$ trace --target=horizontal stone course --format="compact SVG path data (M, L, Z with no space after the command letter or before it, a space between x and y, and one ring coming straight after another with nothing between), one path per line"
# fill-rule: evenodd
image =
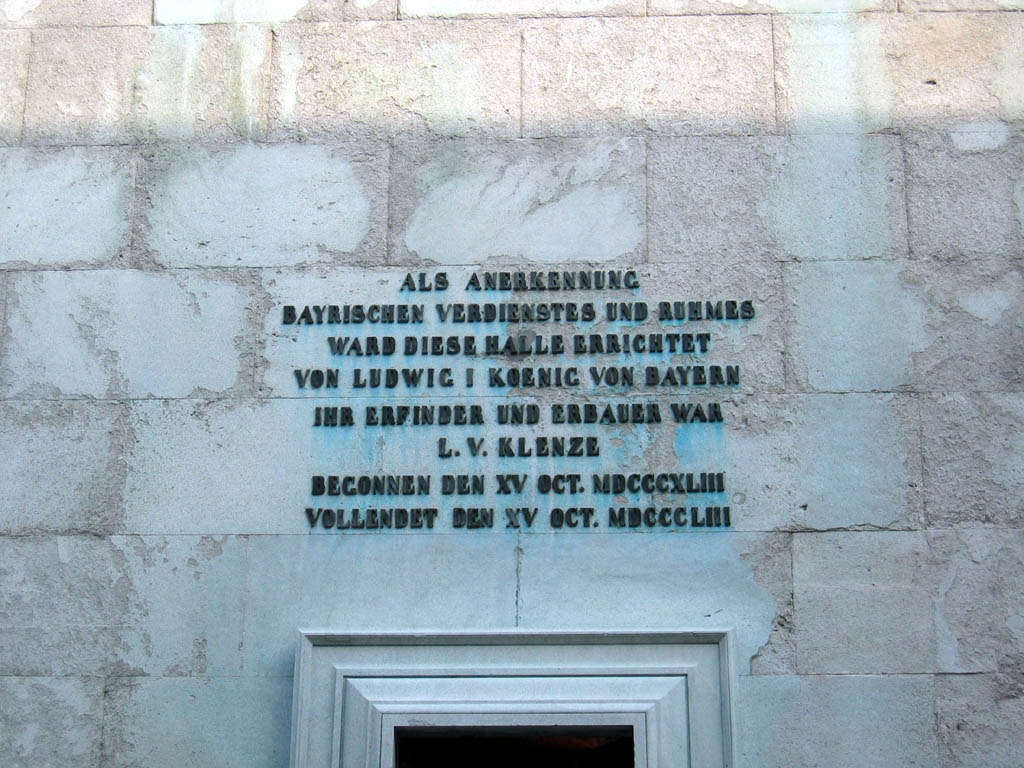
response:
M399 0L398 10L402 18L432 16L448 17L497 16L511 15L532 17L553 16L646 16L645 0Z
M334 21L360 19L390 19L395 17L398 0L153 0L153 22L164 25L232 23L280 23L292 20L311 21Z
M0 5L0 27L7 25L20 27L76 26L74 27L149 25L152 17L152 0L31 0L20 2L10 0Z
M670 134L761 133L775 130L771 29L768 17L710 17L627 19L574 19L526 22L523 34L523 133L530 136L652 132Z

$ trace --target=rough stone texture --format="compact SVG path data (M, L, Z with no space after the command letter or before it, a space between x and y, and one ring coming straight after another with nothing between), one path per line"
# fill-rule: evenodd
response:
M11 534L26 534L48 532L76 532L111 533L119 526L123 512L121 505L124 477L122 446L124 434L122 405L114 403L78 403L63 401L18 402L0 402L0 473L11 481L0 485L0 509L4 511L0 531Z
M926 486L925 507L929 524L936 527L950 527L984 525L1021 527L1024 523L1024 444L1024 397L1020 394L977 393L954 395L937 395L925 399L922 409L922 440Z
M146 29L135 27L111 27L107 28L57 28L36 30L33 34L32 64L29 75L24 118L24 140L31 143L104 144L127 143L134 133L133 98L136 71L144 62L151 34Z
M746 548L742 556L753 568L755 581L769 589L776 602L776 615L772 622L771 634L768 641L751 660L751 675L796 674L795 644L793 634L794 625L792 567L792 536L787 534L767 537L757 540L757 546Z
M10 329L2 360L4 368L2 392L7 396L34 397L186 396L195 392L228 390L248 375L236 343L243 333L247 293L226 274L209 277L185 273L156 274L133 271L23 272L10 279L6 322Z
M793 540L794 568L793 572L798 670L804 674L888 672L964 672L993 671L1024 653L1024 626L1014 608L1024 590L1021 567L1024 541L1020 532L946 531L941 532L797 534Z
M1016 664L997 674L987 675L945 675L937 677L935 683L935 702L938 736L941 749L939 765L945 768L1015 768L1020 765L1020 738L1021 726L1024 721L1024 698L1021 683L1021 667L1019 659Z
M528 136L655 132L671 134L764 132L775 128L772 71L772 47L770 23L767 17L726 16L694 18L596 19L529 22L524 28L523 69L523 131Z
M750 259L766 252L806 261L843 259L892 258L906 253L906 216L904 208L903 161L897 139L885 136L820 135L791 137L693 137L652 139L648 163L650 242L651 258L661 260L691 259L698 254L740 256Z
M190 24L283 22L295 19L309 21L334 21L358 19L395 18L397 0L216 0L212 2L201 0L155 0L152 6L155 24Z
M642 16L646 14L645 0L399 0L399 12L402 17L433 16L451 17L456 16L494 16L513 15L530 17L553 16L580 16L625 15Z
M577 261L598 262L617 260L635 264L645 257L645 151L643 142L635 138L619 140L566 140L489 142L469 141L416 143L399 153L392 171L392 262L409 263L421 258L437 264L481 264L493 259L524 260L557 266Z
M248 678L212 678L198 679L167 677L163 678L124 678L113 682L105 708L103 764L118 768L131 768L142 765L158 768L204 764L212 759L219 768L278 768L288 762L288 752L292 681L290 677Z
M758 0L649 0L648 7L650 15L661 14L677 15L706 14L762 13L853 13L867 11L897 11L897 0L766 0L762 3Z
M145 228L146 241L156 262L169 266L267 266L313 262L333 262L365 259L382 263L387 212L387 147L382 145L268 145L248 144L237 147L198 148L154 156L147 167L147 199L151 201Z
M30 32L15 30L0 30L0 72L4 73L0 81L0 146L16 144L20 138L25 100L25 92L27 85L29 53L31 44Z
M1013 14L896 14L874 13L858 15L830 14L791 15L780 18L775 26L780 116L783 126L794 132L865 132L894 127L916 131L929 126L948 127L970 120L1019 120L1024 114L1024 67L1018 54L1024 35L1024 21Z
M852 768L869 765L879 768L928 768L937 764L938 750L933 724L931 678L918 676L781 676L741 677L738 682L737 737L738 763L759 768L790 768L794 766L828 766L832 768ZM840 727L830 727L828 723L842 723Z
M1018 0L902 0L901 6L904 11L1007 11L1024 9L1024 5Z
M3 0L0 4L0 25L49 27L54 26L108 26L149 25L152 14L152 0Z
M925 309L902 277L902 263L823 262L795 265L787 270L786 277L790 299L794 304L794 322L791 330L796 382L819 391L873 391L905 388L913 382L912 356L927 348L929 341L925 329Z
M619 531L579 536L571 533L523 534L520 538L522 580L517 599L517 624L531 630L563 625L570 619L573 627L580 630L672 628L684 627L705 631L727 626L735 630L735 660L740 674L747 674L749 660L769 639L769 628L777 609L772 593L756 581L751 566L741 555L774 546L771 535L706 532L661 535ZM573 562L572 569L561 569L558 563ZM761 569L761 577L779 573Z
M276 32L276 75L272 121L274 135L288 137L333 133L428 132L443 135L489 134L512 135L519 131L519 75L520 43L518 31L512 24L498 21L460 22L411 21L407 22L368 22L352 24L291 25Z
M1002 122L964 122L947 133L915 134L905 140L908 169L908 190L912 254L916 256L975 258L988 255L1024 257L1024 157L1024 143L1019 132Z
M0 149L0 229L4 234L0 244L0 267L81 266L110 264L119 258L127 248L129 227L128 215L136 163L126 151L104 147L54 149Z
M256 136L264 124L264 78L269 65L270 33L264 28L248 26L203 28L182 26L170 28L113 27L89 29L61 28L36 31L25 113L25 141L32 143L126 143L136 138L185 139L196 137L219 139Z
M37 768L44 765L53 768L72 768L99 764L103 718L103 679L95 678L0 677L0 753L3 757L5 768Z
M225 26L214 27L168 27L152 29L146 58L135 75L134 94L138 136L148 139L190 139L194 137L218 140L257 137L264 131L266 118L266 91L269 80L271 37L269 30L258 26Z
M118 668L114 664L130 597L129 586L122 569L122 561L108 539L91 536L0 536L0 676L13 674L51 676L105 674Z

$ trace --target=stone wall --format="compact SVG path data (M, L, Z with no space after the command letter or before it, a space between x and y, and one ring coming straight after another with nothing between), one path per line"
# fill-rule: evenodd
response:
M1020 0L397 0L154 0L4 0L0 6L0 762L5 766L281 767L287 763L295 630L731 628L735 636L736 765L754 768L813 766L1020 766L1024 761L1024 397L1024 16ZM340 294L408 269L635 264L652 286L676 279L758 301L758 319L731 348L746 372L718 447L733 489L734 530L701 533L310 534L294 484L309 474L308 406L274 376L283 359L279 305L318 284ZM653 445L623 463L674 464L679 446Z

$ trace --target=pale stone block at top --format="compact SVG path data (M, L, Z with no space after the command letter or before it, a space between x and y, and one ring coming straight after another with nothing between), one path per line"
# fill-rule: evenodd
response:
M828 766L832 768L858 768L869 765L873 768L927 768L940 764L934 729L932 678L919 676L814 676L776 675L739 678L736 698L737 764L770 768L792 768L796 766Z
M908 387L914 383L914 356L927 348L932 339L925 323L927 310L902 272L904 262L821 262L793 265L787 272L794 306L792 354L797 382L816 390L835 391L895 390Z
M23 140L29 143L90 143L105 144L130 142L134 132L133 105L136 71L144 62L149 46L150 32L140 27L54 28L36 30L33 34L33 63L30 71L26 101Z
M737 16L591 19L528 22L524 28L523 124L527 136L652 132L672 134L759 133L775 130L775 116L771 26L768 16Z
M488 142L472 141L414 144L398 152L392 172L392 263L412 262L417 258L440 264L480 264L496 258L519 259L558 266L576 261L640 263L645 257L645 152L642 140L631 138L616 140L523 140Z
M26 89L27 85L29 53L31 45L31 37L29 31L17 30L0 30L0 70L4 75L0 82L0 146L18 143L21 133Z
M499 535L494 531L450 533L437 532L429 535L311 536L260 536L251 538L249 559L251 571L246 616L248 641L242 650L246 674L290 675L293 669L296 627L343 629L347 631L388 631L396 628L453 631L513 628L515 621L516 589L516 542L514 536Z
M152 273L133 271L22 272L10 279L7 312L8 333L3 356L5 395L25 398L147 396L183 397L195 392L224 391L249 378L236 343L244 332L248 294L228 276L209 278L187 273Z
M146 26L150 24L152 12L152 0L1 0L0 5L0 25L23 26L124 26L137 25Z
M902 156L898 139L889 136L839 135L782 137L661 137L652 139L648 161L650 258L658 262L692 258L697 254L739 256L768 252L806 261L846 259L891 258L905 254L907 248Z
M102 743L104 686L102 677L79 678L59 677L0 676L0 744L5 768L37 768L41 766L91 766L100 764Z
M399 13L403 17L440 16L448 17L465 16L580 16L617 15L646 16L645 0L399 0Z
M292 20L308 21L395 18L397 0L155 0L153 10L154 20L156 24L266 23L284 22Z
M25 112L24 140L28 143L126 143L145 138L172 139L251 137L263 130L265 79L269 67L270 33L267 28L241 25L217 27L166 27L50 28L36 31Z
M235 147L193 148L156 156L149 164L149 200L146 240L156 261L167 266L262 266L343 260L363 257L382 263L387 211L387 146L325 146L302 144L261 145L247 144Z
M914 255L950 258L995 255L1024 258L1024 141L1018 131L1000 121L974 121L954 125L949 132L910 135L904 138L907 160L911 247Z
M268 28L254 25L224 25L213 27L178 26L151 28L145 57L134 73L134 116L138 138L191 140L196 138L222 140L258 137L265 129L267 88L270 72L271 34Z
M106 147L80 147L49 150L24 148L0 150L0 229L4 234L0 242L0 266L78 266L110 263L127 250L129 210L135 164L128 152Z
M0 531L15 534L50 532L110 532L119 527L123 513L121 500L124 466L121 456L123 431L122 408L116 404L47 401L25 402L5 401L0 406L0 473L7 479L0 486L0 509L4 510Z
M740 674L747 674L749 661L769 639L778 606L769 589L759 583L744 555L767 546L764 534L694 532L657 536L620 531L581 535L572 533L524 534L518 546L523 550L519 594L519 626L529 629L567 628L593 630L625 628L711 630L727 627L734 630L732 653Z
M1024 527L1024 394L977 393L956 395L938 395L926 398L922 413L922 442L925 459L925 504L929 525L947 527L986 525Z
M151 768L174 768L214 759L219 768L279 768L288 762L288 753L292 682L291 677L159 678L120 678L110 685L104 715L104 738L109 741L104 763L112 768L130 768L141 764Z
M877 29L884 46L892 83L895 89L894 126L910 130L923 126L951 127L966 121L991 120L1016 121L1024 119L1024 58L1020 55L1024 44L1024 14L1012 13L911 13L873 16L865 21Z
M1005 530L796 534L793 545L795 616L798 669L802 674L996 671L1005 660L1019 658L1024 646L1024 621L1015 609L1024 594L1024 532Z
M479 21L417 21L306 25L292 24L281 28L277 40L275 97L272 112L273 134L283 136L356 133L381 134L424 131L447 136L472 134L513 135L519 132L520 38L518 28L510 22L485 20Z
M950 768L1019 768L1021 757L1020 733L1024 719L1024 697L1020 692L1019 668L1011 663L999 673L986 675L945 675L935 678L935 697L936 725L940 743L948 755Z
M1010 11L1024 9L1024 3L1020 0L902 0L902 10L911 12L938 11Z
M649 0L649 15L658 15L727 14L734 13L853 13L868 11L897 11L897 0Z

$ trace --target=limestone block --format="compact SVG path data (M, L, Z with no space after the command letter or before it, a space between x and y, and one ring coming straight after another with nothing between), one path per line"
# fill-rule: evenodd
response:
M531 17L554 16L616 16L620 15L643 16L647 13L644 0L482 0L399 0L399 13L404 17L440 16L447 17L472 16L524 16Z
M28 80L23 139L30 143L116 144L129 142L134 134L133 103L136 70L143 65L151 37L150 32L140 27L106 27L102 28L47 28L33 32L33 61Z
M4 234L0 247L0 264L13 267L52 266L75 267L110 263L127 250L128 219L135 164L128 152L108 147L73 147L62 149L18 149L0 150L0 229Z
M115 27L95 28L56 28L36 31L26 105L24 138L29 143L127 143L137 139L243 138L256 136L264 127L265 73L269 66L270 34L266 28L242 25L203 28L182 26L170 28Z
M17 30L0 30L0 71L4 72L4 76L0 82L0 146L18 143L21 133L28 74L28 64L31 41L30 32Z
M676 428L671 445L656 444L647 460L672 472L689 466L714 467L726 473L726 498L709 502L730 504L733 527L739 530L791 530L887 527L918 527L922 524L920 455L916 439L918 426L917 407L911 397L888 395L822 395L740 396L721 404L725 417L724 429L697 433L695 424ZM676 497L658 497L657 503L680 503Z
M935 679L935 702L938 737L944 751L943 762L939 763L944 768L1016 768L1020 763L1020 735L1024 720L1024 699L1022 695L1020 666L1019 661L1016 666L998 674L986 675L942 675Z
M119 678L111 683L104 719L104 764L119 768L141 765L157 768L204 764L213 760L224 768L277 768L287 763L288 755L292 681L290 677L251 678L245 677L211 678Z
M153 9L150 0L4 0L0 5L0 25L49 27L54 26L112 26L149 25Z
M146 241L156 262L170 266L267 266L364 258L382 263L387 213L387 146L282 144L278 145L245 144L237 147L199 148L155 154L147 166L146 198L151 201L146 224Z
M122 495L124 478L122 443L124 432L124 411L116 404L49 401L20 402L6 401L0 404L0 472L6 479L0 487L0 508L3 512L0 531L13 534L28 534L44 532L111 532L120 526L123 514Z
M735 631L733 651L738 671L746 675L750 658L769 640L778 607L768 585L760 584L745 556L773 546L772 535L712 532L688 533L684 535L655 535L607 530L584 537L570 533L523 533L518 546L522 550L521 577L517 605L518 626L533 629L546 628L592 630L633 628L710 630L728 627ZM761 569L761 577L774 572Z
M395 18L397 0L218 0L211 2L200 0L155 0L152 10L156 24L265 23L283 22L295 19L307 21Z
M926 310L901 271L903 264L898 262L822 262L795 265L786 272L786 281L794 304L793 351L796 378L800 385L823 391L867 391L905 388L914 382L913 356L927 348L929 341L925 326Z
M886 14L807 13L786 15L775 18L774 34L777 68L776 76L780 126L793 133L864 133L882 130L891 124L896 96L894 84L886 67L885 50L877 18L891 18Z
M648 162L650 247L652 260L677 260L698 254L752 257L753 253L777 253L804 261L895 257L906 253L906 216L904 207L903 162L898 141L889 136L817 135L790 137L689 137L652 139Z
M103 722L103 679L98 678L0 676L0 753L4 758L5 768L35 768L42 766L66 767L99 765Z
M129 583L123 578L122 561L108 540L92 536L0 536L0 616L4 617L0 631L0 675L98 675L114 669L115 652L130 598Z
M270 68L271 34L267 28L253 25L225 25L213 27L155 27L150 30L146 54L134 75L134 108L137 137L142 138L190 140L195 138L221 140L259 137L265 129L266 97Z
M447 136L472 134L513 135L519 132L520 37L516 27L504 21L447 22L419 21L304 25L296 23L280 29L277 36L276 75L272 121L274 135L287 137L337 133L383 134L424 131Z
M524 28L523 73L523 131L529 136L654 132L673 134L714 133L739 134L774 130L775 121L771 31L768 17L719 16L713 17L626 19L589 19L529 22Z
M120 637L118 656L120 664L138 674L175 677L179 676L232 675L241 672L241 652L239 644L246 635L245 624L248 540L244 536L115 536L111 542L123 564L123 582L128 585L131 597ZM202 510L192 509L193 514L209 518Z
M280 532L305 533L309 527L302 513L310 492L310 476L315 466L326 473L332 462L326 457L346 444L346 435L320 435L312 427L313 406L306 401L231 400L206 403L173 401L133 403L129 426L135 438L127 457L128 471L125 492L125 528L132 533L193 534L257 533ZM348 454L349 462L362 452L366 470L377 466L377 453L370 444ZM183 476L191 478L187 483L180 482Z
M907 11L1005 11L1020 10L1024 7L1019 0L904 0L903 9Z
M343 629L347 631L385 631L397 628L451 631L509 628L514 624L517 584L517 558L514 534L484 530L413 535L397 533L317 536L259 536L250 538L250 575L247 594L246 639L243 651L246 674L288 675L293 668L296 627Z
M925 768L938 764L938 751L933 727L932 678L919 676L776 676L739 677L736 710L738 764L772 768L791 768L795 766L829 766L833 768L852 768L869 765L879 768Z
M1024 301L1024 279L1021 262L994 258L954 262L927 260L906 262L900 279L913 290L925 311L927 347L914 356L915 389L948 392L979 390L1020 391L1024 388L1024 370L1022 364L1024 345L1024 329L1018 320Z
M392 261L400 263L422 259L438 264L477 264L500 258L560 266L577 261L593 262L616 261L635 264L644 260L645 230L644 145L636 138L617 140L542 140L433 142L408 144L398 155L392 172Z
M1024 648L1024 624L1015 608L1024 590L1021 574L1024 540L1020 531L986 531L890 532L799 534L794 537L794 591L798 669L805 674L994 671L1009 658L1019 656Z
M874 16L867 22L877 28L884 45L887 64L895 92L894 126L909 130L924 126L955 127L964 122L1000 120L1017 121L1024 119L1024 60L1020 55L1024 40L1024 18L1018 13L962 13L908 14Z
M931 127L950 127L966 121L1019 120L1024 113L1024 67L1018 54L1024 35L1024 22L1014 14L869 14L792 14L777 20L775 38L779 67L779 109L782 123L793 132L870 132L894 127L909 130Z
M209 277L184 272L152 273L136 271L75 271L67 272L24 272L10 278L7 312L8 336L4 345L4 395L26 397L82 396L183 397L196 392L219 392L248 381L251 372L235 344L245 330L247 293L228 273Z
M976 393L953 395L935 395L926 399L922 412L926 512L930 525L938 527L985 525L1021 527L1024 522L1024 473L1021 458L1024 454L1024 396L1018 394Z
M897 11L896 0L649 0L649 11L651 15L674 15L752 13L854 13L866 11Z
M792 553L791 549L792 535L764 536L755 547L750 547L743 552L742 557L752 566L756 582L768 588L776 602L776 615L772 623L771 634L768 641L751 660L751 674L757 675L780 674L796 674L796 664L793 628Z
M963 123L947 133L918 134L906 138L911 245L914 255L948 258L993 255L1024 257L1024 210L1019 202L1024 199L1024 140L1005 123L989 121Z

